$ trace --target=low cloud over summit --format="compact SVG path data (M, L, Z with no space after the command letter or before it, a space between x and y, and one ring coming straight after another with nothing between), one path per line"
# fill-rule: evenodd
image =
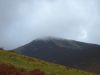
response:
M8 49L12 49L18 47L27 43L37 38L48 36L60 37L63 38L69 39L76 40L80 41L93 43L100 44L99 39L100 41L100 34L99 36L100 28L100 1L98 0L8 0L0 0L0 47L2 47Z

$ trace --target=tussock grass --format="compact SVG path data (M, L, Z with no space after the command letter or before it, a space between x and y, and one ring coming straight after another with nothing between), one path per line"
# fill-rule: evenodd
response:
M95 74L87 72L80 70L67 67L55 64L46 62L38 59L29 57L22 55L17 54L14 52L4 51L0 51L0 63L9 63L15 65L17 67L25 69L28 71L30 71L34 69L39 69L46 73L46 75L98 75L96 74Z

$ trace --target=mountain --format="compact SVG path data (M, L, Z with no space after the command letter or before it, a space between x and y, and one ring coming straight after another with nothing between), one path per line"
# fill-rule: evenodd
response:
M47 38L43 39L37 39L28 44L23 46L16 49L15 50L17 53L29 56L34 57L47 61L52 62L54 63L63 65L71 67L78 68L85 70L91 71L92 72L96 72L100 73L100 47L99 45L86 43L70 40L63 39L59 38Z
M6 51L0 50L0 75L99 75L97 74L91 73L76 69L72 68L59 65L51 63L46 62L38 59L22 55L17 54L13 51Z

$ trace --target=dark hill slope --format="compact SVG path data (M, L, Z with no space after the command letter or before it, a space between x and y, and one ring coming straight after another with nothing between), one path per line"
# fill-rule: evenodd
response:
M23 46L24 47L17 48L15 51L18 53L33 57L35 57L48 61L55 63L60 64L67 66L69 66L83 69L96 72L100 72L100 46L98 45L86 43L79 42L77 41L69 40L54 38L51 38L47 39L41 39L35 40L28 44Z
M38 59L25 56L14 53L16 52L1 51L0 52L0 75L98 75L100 74L96 74L87 72L77 69L72 68L59 65L51 63L46 62Z

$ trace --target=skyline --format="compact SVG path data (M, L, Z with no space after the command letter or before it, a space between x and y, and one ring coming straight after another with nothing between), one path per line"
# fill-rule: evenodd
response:
M43 37L50 36L67 39L75 40L85 42L99 44L100 46L100 34L99 36L100 28L100 1L98 0L59 0L8 0L1 0L0 3L0 42L0 47L2 47L6 49L13 49L28 43L35 39Z

